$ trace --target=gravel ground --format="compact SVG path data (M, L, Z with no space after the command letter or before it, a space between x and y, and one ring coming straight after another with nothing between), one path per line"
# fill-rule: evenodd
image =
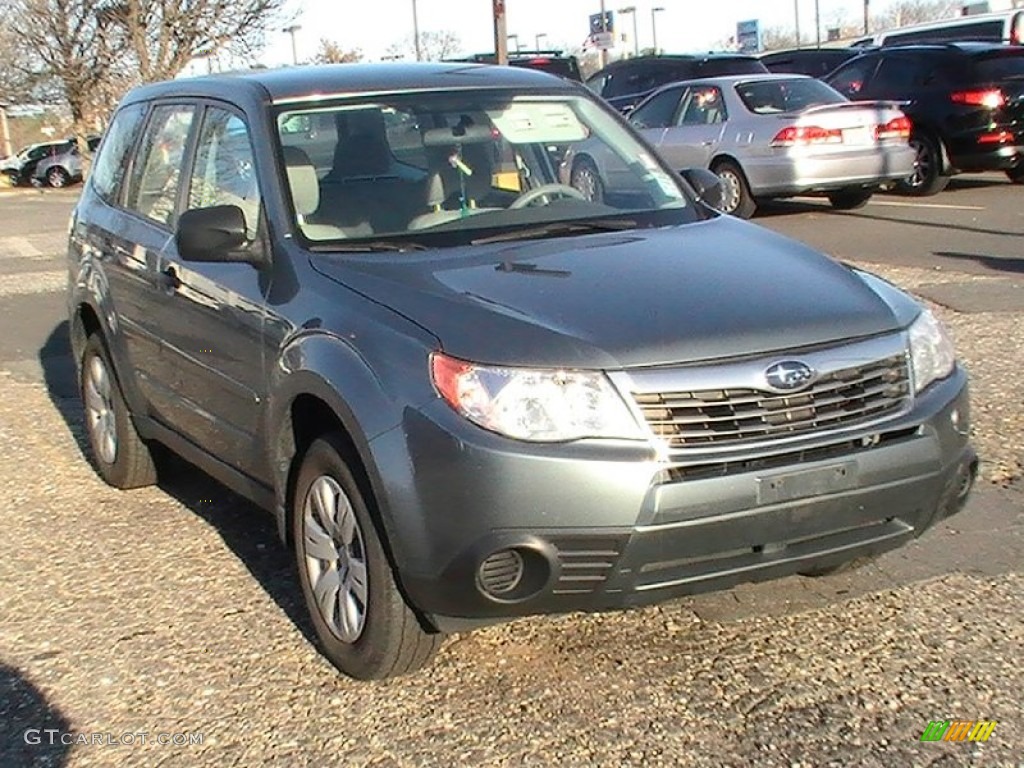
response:
M973 440L981 458L981 479L1006 486L1024 477L1024 379L1020 375L1024 368L1024 312L1006 312L962 313L928 302L947 326L954 339L958 354L970 373L972 393ZM861 267L875 273L913 293L918 286L941 283L952 283L981 285L998 283L1006 278L976 276L950 271L892 267L880 264L857 263Z
M0 476L7 504L0 556L0 691L0 765L291 765L335 763L380 766L520 765L695 766L1024 766L1021 714L1024 576L955 574L810 610L724 622L702 621L687 600L627 613L530 619L452 638L431 670L409 679L365 686L340 677L314 650L287 554L277 545L271 520L181 466L162 487L121 494L103 485L80 455L81 426L76 408L54 409L42 387L1 376L6 397L0 400ZM49 727L79 734L202 733L203 744L191 746L25 746L24 729ZM1000 723L987 744L930 744L917 741L930 719L995 719Z

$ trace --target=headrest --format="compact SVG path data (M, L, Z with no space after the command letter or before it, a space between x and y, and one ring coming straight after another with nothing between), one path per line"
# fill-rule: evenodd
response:
M292 146L284 146L284 157L287 175L297 215L307 216L315 212L319 206L319 183L315 169L310 158L302 149Z

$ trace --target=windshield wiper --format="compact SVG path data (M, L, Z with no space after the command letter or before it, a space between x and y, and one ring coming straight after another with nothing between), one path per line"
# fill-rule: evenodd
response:
M335 252L339 251L352 252L396 252L419 251L428 250L427 246L417 242L407 241L393 241L382 240L378 241L362 241L352 242L338 241L331 244L314 245L309 248L315 252Z
M500 242L563 236L601 232L635 230L638 226L637 221L631 220L612 219L614 220L584 221L566 221L552 222L542 226L519 229L491 236L473 240L472 244L477 245Z

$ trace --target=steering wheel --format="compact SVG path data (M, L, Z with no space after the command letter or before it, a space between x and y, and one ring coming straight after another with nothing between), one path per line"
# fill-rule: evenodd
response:
M558 183L549 183L523 193L510 205L508 209L520 209L528 206L542 198L549 198L549 202L555 196L567 197L587 202L585 195L573 187Z

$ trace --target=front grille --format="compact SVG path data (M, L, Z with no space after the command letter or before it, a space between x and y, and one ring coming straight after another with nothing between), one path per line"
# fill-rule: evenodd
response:
M785 394L746 388L632 394L652 432L674 449L760 441L774 437L804 434L863 423L901 411L910 396L910 378L906 355L901 353L869 363L825 373L809 388L795 393Z

